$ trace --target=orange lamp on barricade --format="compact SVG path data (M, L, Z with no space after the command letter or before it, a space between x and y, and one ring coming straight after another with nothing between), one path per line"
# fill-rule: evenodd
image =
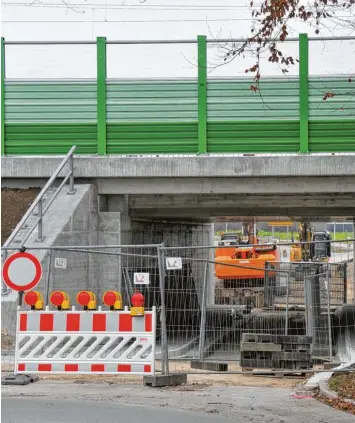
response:
M143 316L144 314L144 297L140 292L136 291L132 296L131 298L131 302L132 306L130 311L131 316Z
M108 291L104 293L103 298L103 303L111 308L109 309L111 310L121 310L122 308L122 298L120 293L115 291Z
M35 291L27 291L24 297L24 302L31 307L32 310L43 310L43 305L44 305L42 293Z
M90 291L80 291L77 295L76 300L78 304L82 306L85 310L96 310L96 298L95 294Z
M70 307L70 300L69 296L66 292L62 291L53 291L50 296L50 300L51 304L58 308L58 310L68 310Z

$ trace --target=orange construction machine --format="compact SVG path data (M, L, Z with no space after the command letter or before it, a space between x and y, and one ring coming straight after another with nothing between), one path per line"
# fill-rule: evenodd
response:
M215 256L215 273L217 278L225 281L228 285L237 287L254 286L259 286L263 283L265 275L265 262L279 262L279 253L276 245L264 245L260 244L253 224L243 224L242 233L230 233L222 234ZM235 244L235 248L231 247Z

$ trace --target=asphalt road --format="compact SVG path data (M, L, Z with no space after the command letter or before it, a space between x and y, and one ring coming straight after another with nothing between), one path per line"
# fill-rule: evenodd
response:
M203 381L193 382L182 386L167 388L150 388L130 379L124 380L112 378L110 382L95 382L68 380L44 380L25 386L2 386L2 423L148 423L284 423L338 423L355 422L355 416L332 408L310 397L302 386L290 388L239 386L221 386L221 375L212 375ZM235 374L224 382L240 381ZM216 376L220 382L215 381Z
M229 423L239 421L235 419L229 419L218 416L211 416L200 413L180 411L168 409L164 409L160 407L149 407L126 405L51 399L21 398L2 398L2 404L1 423L8 423L107 423L183 423L213 423Z

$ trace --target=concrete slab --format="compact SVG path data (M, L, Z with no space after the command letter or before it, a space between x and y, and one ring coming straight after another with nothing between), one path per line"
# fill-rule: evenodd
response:
M355 154L312 154L308 155L290 154L282 154L278 155L257 155L251 156L235 155L177 156L106 156L102 157L94 156L83 156L75 157L75 173L77 178L110 178L114 177L121 178L152 178L157 177L161 178L212 177L265 177L282 176L286 177L303 176L354 176ZM52 175L63 157L53 156L10 156L2 158L2 178L48 178Z
M173 386L180 385L187 383L187 374L181 373L177 374L161 375L156 375L144 376L143 378L143 382L144 386L157 387Z
M16 375L12 374L10 375L6 375L2 377L1 384L4 385L26 385L39 381L39 377L35 375L28 375L20 374Z

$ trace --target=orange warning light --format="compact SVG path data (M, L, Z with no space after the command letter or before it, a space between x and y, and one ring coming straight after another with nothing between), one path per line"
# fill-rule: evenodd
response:
M24 297L24 302L31 307L32 310L43 310L43 297L41 293L36 291L27 291Z
M62 291L54 291L50 296L50 302L60 310L68 310L70 307L70 300L69 296L66 292Z
M144 314L144 296L139 292L137 291L132 295L131 300L131 305L132 303L131 311L131 315L134 316L143 316Z
M104 293L103 298L103 303L108 306L109 306L111 310L118 310L122 309L122 298L120 293L115 291L108 291Z
M76 299L77 303L83 307L84 307L84 310L95 310L96 308L96 298L95 294L90 291L80 291L77 295Z

